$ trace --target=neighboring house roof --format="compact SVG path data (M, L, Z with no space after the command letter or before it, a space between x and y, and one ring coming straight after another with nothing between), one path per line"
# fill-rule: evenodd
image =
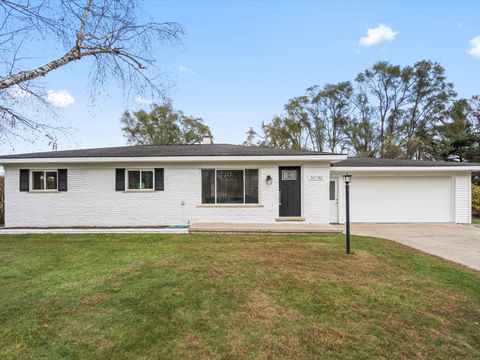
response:
M252 146L248 146L224 144L196 144L194 145L142 145L115 147L100 148L73 150L42 152L0 156L0 159L35 159L44 158L48 159L61 158L124 157L164 157L219 156L274 156L337 155L332 153L309 151L289 150Z
M480 166L479 163L460 162L450 161L439 161L417 160L388 159L368 158L352 157L335 163L332 163L332 167L402 167L465 167Z

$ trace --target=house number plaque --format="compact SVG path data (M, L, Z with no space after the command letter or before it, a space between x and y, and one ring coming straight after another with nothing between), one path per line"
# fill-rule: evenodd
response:
M324 181L325 179L325 177L324 176L314 175L310 175L308 178L309 181Z

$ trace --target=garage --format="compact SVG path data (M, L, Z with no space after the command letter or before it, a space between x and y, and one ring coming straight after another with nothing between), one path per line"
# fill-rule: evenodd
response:
M462 162L394 159L380 159L353 157L333 164L330 182L330 223L344 223L346 219L346 203L345 188L343 177L347 173L353 176L350 183L350 218L352 222L361 223L452 223L471 224L471 174L480 170L480 164Z
M455 222L454 205L454 178L450 176L356 176L351 185L351 216L352 222L388 223L450 222Z

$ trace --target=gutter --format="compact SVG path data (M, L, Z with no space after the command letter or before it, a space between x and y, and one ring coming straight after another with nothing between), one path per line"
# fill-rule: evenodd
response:
M480 171L480 166L421 166L383 167L358 167L355 166L351 167L332 167L330 171L340 173L349 172L353 173L382 172L440 172L438 171L447 172L466 172L464 171L476 172Z

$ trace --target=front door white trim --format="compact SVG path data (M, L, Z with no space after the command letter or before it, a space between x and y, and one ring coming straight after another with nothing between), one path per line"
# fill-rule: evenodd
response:
M331 223L339 223L339 191L338 187L339 183L339 179L338 176L333 176L330 178L329 187L329 206L330 210L329 221Z

